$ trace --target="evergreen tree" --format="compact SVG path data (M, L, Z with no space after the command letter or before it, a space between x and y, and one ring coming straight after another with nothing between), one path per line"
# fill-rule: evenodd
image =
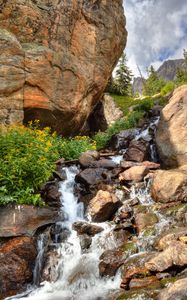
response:
M119 61L117 70L116 71L116 76L114 81L116 92L120 95L128 95L131 93L131 89L132 73L128 67L127 66L127 59L125 54L123 54Z
M176 75L176 83L178 86L183 84L187 83L187 52L185 49L183 53L184 57L184 68L178 69Z
M145 82L144 87L143 94L146 95L152 96L160 92L163 87L165 86L166 82L165 83L164 79L158 77L157 73L152 65L148 71L149 76L147 80Z

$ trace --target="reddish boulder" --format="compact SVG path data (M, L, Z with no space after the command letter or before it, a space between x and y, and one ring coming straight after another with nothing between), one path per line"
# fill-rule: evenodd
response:
M81 129L103 92L114 67L122 53L126 43L125 19L123 10L122 1L97 1L93 0L87 1L82 0L78 1L68 0L59 1L55 0L16 0L7 0L0 4L1 13L0 24L0 62L2 62L0 73L1 80L0 85L0 122L5 123L19 122L23 120L23 105L24 107L24 121L39 119L42 126L50 126L55 130L64 134L76 133Z
M142 162L148 158L148 143L143 140L132 140L130 143L128 148L125 154L124 155L125 160L129 161Z
M124 259L125 257L122 249L117 249L113 250L108 250L103 253L100 257L99 270L101 276L109 276L111 277L115 275L119 267L124 263Z
M15 238L10 240L0 247L0 298L3 297L13 295L20 292L24 289L24 284L31 283L32 279L32 272L37 254L37 250L36 243L35 239L28 237L21 237L19 238Z
M135 166L128 169L119 175L119 179L121 182L130 181L137 182L141 182L148 173L150 171L144 166Z

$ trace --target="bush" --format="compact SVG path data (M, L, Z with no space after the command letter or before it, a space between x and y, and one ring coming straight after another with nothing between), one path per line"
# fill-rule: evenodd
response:
M161 90L161 94L162 96L166 95L170 93L175 89L175 85L174 82L170 81L169 80Z
M43 130L38 130L37 122L30 125L29 129L23 126L10 126L5 128L1 128L0 133L0 206L11 202L15 202L18 204L26 204L41 205L43 204L40 197L39 191L41 187L50 177L56 166L55 161L62 157L65 159L75 159L79 157L80 153L90 149L94 149L96 148L95 144L88 137L76 137L71 140L67 139L63 139L57 136L56 133L51 134L50 129L46 128Z

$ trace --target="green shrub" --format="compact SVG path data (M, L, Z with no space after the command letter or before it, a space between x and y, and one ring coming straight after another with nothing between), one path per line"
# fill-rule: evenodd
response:
M170 93L175 89L175 85L174 82L170 81L169 80L161 90L161 94L162 96L166 95Z
M58 137L56 133L51 134L50 129L46 128L43 130L39 130L36 122L33 126L31 123L29 128L22 126L10 126L5 128L1 128L0 133L0 206L11 202L15 202L19 204L27 204L42 205L42 200L41 202L39 191L41 187L50 177L56 166L55 161L62 157L65 159L74 159L79 157L80 153L90 149L96 149L95 144L88 137L76 137L71 140Z

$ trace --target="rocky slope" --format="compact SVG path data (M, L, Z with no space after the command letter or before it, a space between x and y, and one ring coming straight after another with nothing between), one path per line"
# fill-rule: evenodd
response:
M40 119L43 126L50 126L59 132L66 134L75 133L81 128L100 97L115 65L124 49L126 42L125 20L123 10L122 1L90 0L91 1L57 0L8 0L0 2L0 75L1 79L0 86L0 122L7 124L17 122L28 121L34 119Z

